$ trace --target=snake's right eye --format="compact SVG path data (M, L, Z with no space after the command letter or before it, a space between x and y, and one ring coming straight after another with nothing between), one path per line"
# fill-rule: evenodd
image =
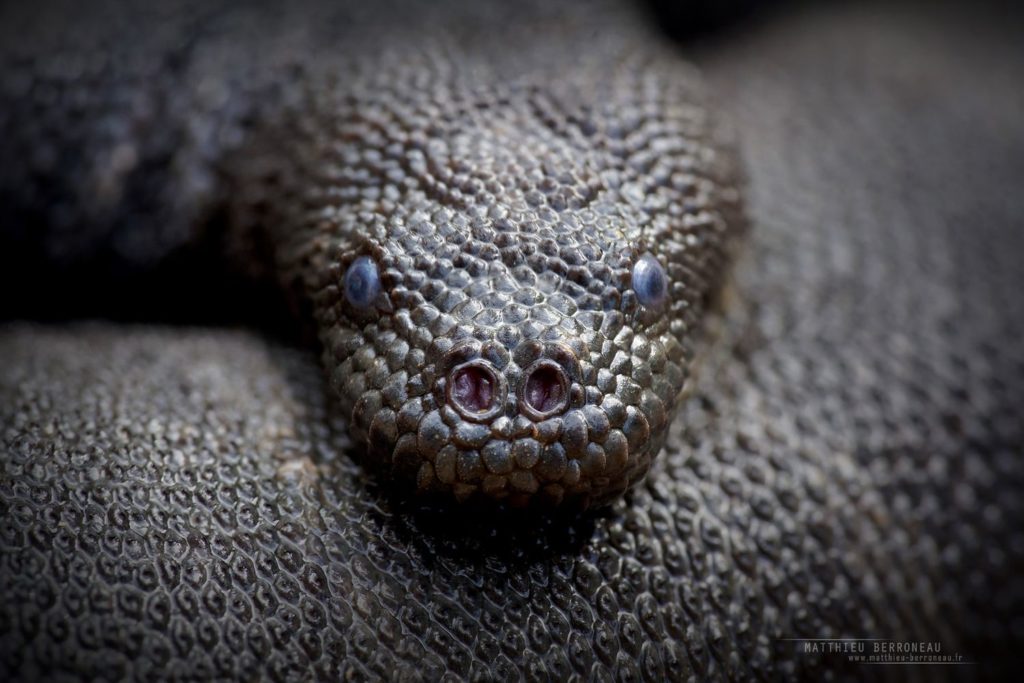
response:
M363 256L354 260L349 266L344 277L344 294L349 303L358 308L370 308L381 291L380 273L376 264L370 256Z
M631 283L639 301L643 306L654 309L659 309L664 305L668 297L668 279L664 269L654 256L645 253L634 265Z

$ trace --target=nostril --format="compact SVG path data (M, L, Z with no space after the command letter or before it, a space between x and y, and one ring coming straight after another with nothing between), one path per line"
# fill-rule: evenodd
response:
M568 386L568 380L563 369L554 363L547 361L539 361L528 374L523 390L522 399L525 406L537 417L546 417L564 408L567 402Z
M478 361L462 365L453 369L449 377L448 396L450 402L466 417L475 418L485 417L500 407L499 394L502 390L501 380L490 368Z
M493 382L486 372L476 367L471 367L460 370L455 374L453 388L453 398L463 407L473 412L482 412L489 408L493 399Z
M525 393L525 400L536 412L548 412L557 406L562 397L562 388L556 371L549 367L542 367L534 371L527 381Z

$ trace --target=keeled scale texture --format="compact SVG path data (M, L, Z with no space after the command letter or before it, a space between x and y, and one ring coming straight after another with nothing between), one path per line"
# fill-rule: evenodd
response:
M647 678L869 675L928 679L1010 671L1022 636L1021 403L1024 397L1019 216L1021 55L1005 32L954 11L934 14L880 8L824 11L788 18L703 55L744 131L756 229L739 273L739 301L648 482L602 516L526 529L444 515L416 515L382 497L338 451L345 440L330 430L317 366L303 355L242 334L166 329L7 326L3 334L3 459L0 572L0 677L30 677L41 669L120 674L334 675L497 676L627 675L636 670ZM978 661L969 667L843 669L835 659L797 655L783 638L845 636L936 639Z

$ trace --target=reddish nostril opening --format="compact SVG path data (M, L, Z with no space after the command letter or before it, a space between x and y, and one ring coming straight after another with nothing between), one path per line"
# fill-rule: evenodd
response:
M450 394L451 400L464 410L473 413L482 413L487 411L493 406L496 389L496 382L493 374L481 367L475 365L459 368L453 373Z
M564 406L566 398L567 383L563 370L552 364L543 364L532 371L527 379L523 394L523 400L529 408L540 414L547 414L558 410Z

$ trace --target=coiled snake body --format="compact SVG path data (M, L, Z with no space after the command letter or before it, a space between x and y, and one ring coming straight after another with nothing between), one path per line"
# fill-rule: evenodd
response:
M278 292L318 340L331 391L326 399L305 355L246 334L172 328L8 326L4 333L4 437L1 673L28 678L54 669L101 676L354 677L772 677L865 672L849 661L798 651L793 639L875 638L935 641L998 673L1019 626L1021 428L1015 414L1024 366L1019 348L997 343L1020 333L1013 201L967 173L970 190L947 194L950 151L930 144L927 127L903 146L869 146L873 131L905 127L913 97L949 108L937 121L988 119L994 138L1019 126L992 114L1021 104L997 86L975 85L976 97L953 105L930 75L972 81L944 61L942 19L895 38L851 10L849 33L874 49L859 63L845 51L830 57L851 80L878 64L903 63L918 90L865 81L877 104L833 129L833 92L785 34L762 39L780 63L743 70L740 56L709 60L741 125L752 169L753 243L737 270L736 291L717 301L744 228L735 160L695 71L630 8L597 5L338 6L184 5L156 10L126 7L5 9L0 193L6 278L53 284L29 293L32 308L94 292L158 272L160 297L208 280L205 267ZM1005 152L981 129L957 161L1010 176L1019 135ZM820 85L787 101L774 68ZM801 157L793 117L823 135ZM449 501L426 511L409 502L421 493ZM908 157L924 168L915 184L900 175ZM975 240L954 217L980 217ZM555 511L614 504L579 518ZM862 184L829 175L832 159ZM971 592L998 585L999 602ZM811 15L806 35L829 36Z

